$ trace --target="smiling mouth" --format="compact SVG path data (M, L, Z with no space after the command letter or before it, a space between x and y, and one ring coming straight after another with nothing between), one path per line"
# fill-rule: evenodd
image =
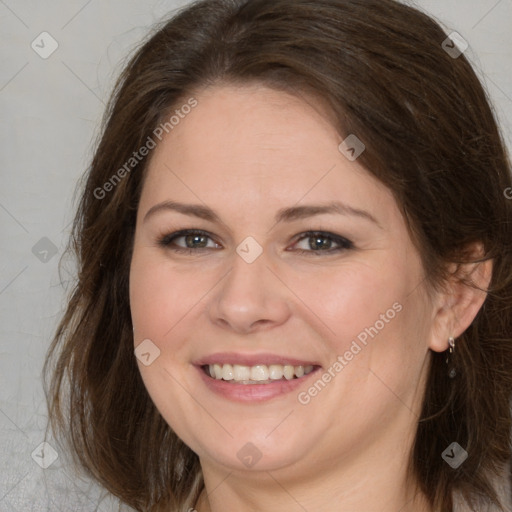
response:
M224 364L211 364L209 365L203 365L202 368L206 375L211 378L217 380L221 380L235 384L243 384L247 385L262 384L270 384L279 381L288 381L305 377L319 367L314 365L298 366L274 364L275 365L259 365L251 366Z

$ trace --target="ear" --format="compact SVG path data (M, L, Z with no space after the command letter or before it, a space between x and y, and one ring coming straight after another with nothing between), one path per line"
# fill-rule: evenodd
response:
M433 301L433 311L432 326L429 341L429 348L437 352L444 352L448 347L448 337L458 338L470 326L487 297L487 292L492 276L492 259L473 263L459 264L451 264L449 269L450 273L442 291L438 292ZM473 262L483 258L484 251L481 243L471 245L469 253Z

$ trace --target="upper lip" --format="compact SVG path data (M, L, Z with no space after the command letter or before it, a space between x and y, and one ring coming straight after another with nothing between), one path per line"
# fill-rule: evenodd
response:
M316 361L308 361L270 353L250 354L245 354L229 352L224 352L222 353L217 353L201 358L194 363L199 366L218 364L234 364L246 366L267 365L275 364L297 366L306 366L310 365L315 366L320 366Z

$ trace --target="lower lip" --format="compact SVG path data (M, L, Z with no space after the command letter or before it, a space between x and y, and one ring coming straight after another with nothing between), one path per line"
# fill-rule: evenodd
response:
M202 367L197 367L201 377L208 388L215 393L233 401L246 402L259 402L269 400L286 394L296 390L306 382L309 378L320 370L320 367L315 368L312 372L300 378L296 378L289 380L276 380L275 382L266 384L236 384L231 381L226 381L209 377L204 371Z

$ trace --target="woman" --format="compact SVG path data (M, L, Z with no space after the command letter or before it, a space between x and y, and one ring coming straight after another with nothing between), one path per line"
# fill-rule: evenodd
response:
M192 4L163 26L137 51L117 84L76 215L72 248L78 256L79 279L48 355L45 371L52 378L47 390L52 426L70 443L78 460L104 487L136 510L216 512L220 510L397 511L510 510L512 315L512 214L510 166L488 99L463 53L464 43L457 34L448 37L434 21L418 11L391 0L205 0ZM72 385L62 413L65 374Z

